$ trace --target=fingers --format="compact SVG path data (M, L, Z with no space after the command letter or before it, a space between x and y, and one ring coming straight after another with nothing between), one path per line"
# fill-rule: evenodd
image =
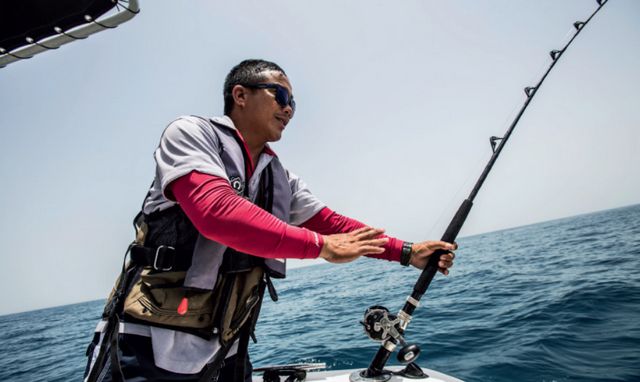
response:
M384 229L375 228L371 227L362 227L362 228L355 230L350 233L355 239L360 240L374 238L384 233Z
M319 256L330 262L340 263L344 263L352 261L363 255L380 254L385 251L384 245L388 242L389 238L381 238L379 237L385 230L369 227L363 227L350 233L329 235L323 237L325 244L322 249Z
M435 252L438 257L438 265L439 271L445 275L449 275L449 268L453 267L453 262L456 256L454 252L459 246L455 243L449 243L442 241L424 241L413 245L414 252L410 262L414 266L419 269L424 269L427 265L431 257Z
M389 238L380 238L378 239L374 239L361 241L361 244L365 245L370 246L380 247L386 244L389 240Z
M382 254L385 250L385 248L378 246L361 246L358 251L360 255L378 254Z
M382 254L385 250L384 246L390 239L385 237L386 238L371 239L365 240L364 237L354 244L358 246L357 252L362 255L377 254ZM372 232L378 232L381 230L375 230L368 233L377 236L380 234L378 233L376 234Z
M431 241L430 243L429 241L429 246L433 251L440 249L449 251L453 251L457 249L458 247L456 243L450 243L442 241Z
M455 258L455 254L453 252L449 252L440 256L439 263L438 261L439 270L441 273L445 275L445 276L449 274L449 270L447 270L453 266L453 259Z
M441 255L440 258L441 263L442 261L451 263L454 259L455 257L455 253L451 252L447 252L447 253Z
M383 238L375 238L381 235L384 231L383 229L379 229L368 227L364 227L357 231L360 231L354 235L358 240L355 244L359 245L358 252L363 255L376 254L382 254L386 249L382 247L390 240L387 237Z
M445 275L445 276L449 274L449 269L452 265L452 264L448 266L450 267L444 267L440 266L438 269L439 272Z

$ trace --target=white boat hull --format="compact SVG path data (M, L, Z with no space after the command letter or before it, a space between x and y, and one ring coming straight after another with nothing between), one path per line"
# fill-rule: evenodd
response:
M336 370L313 372L307 372L306 381L329 382L349 382L351 374L358 373L363 369L352 369L348 370ZM389 382L413 382L417 381L424 382L464 382L461 380L456 378L431 369L421 368L427 377L418 379L406 378L400 376L394 375L389 379ZM386 369L397 371L402 370L402 366L392 366ZM253 376L253 382L262 382L262 376ZM286 377L281 377L281 381L285 381Z

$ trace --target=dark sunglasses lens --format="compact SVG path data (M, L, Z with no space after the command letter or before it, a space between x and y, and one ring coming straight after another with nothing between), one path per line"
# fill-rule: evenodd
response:
M281 87L277 87L276 90L276 100L279 105L283 107L287 106L288 104L288 98L289 98L287 90Z
M291 106L292 109L295 113L295 101L291 98L287 89L283 87L278 86L276 89L276 96L275 94L276 102L282 107Z

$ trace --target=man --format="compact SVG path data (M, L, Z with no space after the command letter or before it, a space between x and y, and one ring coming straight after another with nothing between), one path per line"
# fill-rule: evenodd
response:
M233 67L224 84L225 116L208 119L192 116L178 118L168 126L155 153L156 176L144 202L142 213L136 218L137 238L131 248L131 262L124 268L88 351L87 381L129 380L169 380L192 381L217 379L224 381L251 379L251 368L246 352L265 289L277 300L271 277L285 277L284 258L321 258L334 263L350 262L363 255L424 267L434 250L454 251L455 244L433 241L413 244L383 235L383 231L335 213L317 199L297 176L285 170L267 143L279 140L295 111L292 87L283 69L273 63L261 60L246 60ZM447 274L455 254L449 252L441 256L438 264L442 273Z

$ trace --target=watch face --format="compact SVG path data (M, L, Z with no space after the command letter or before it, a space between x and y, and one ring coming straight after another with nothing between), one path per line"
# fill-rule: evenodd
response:
M406 242L404 242L402 248L400 261L402 265L408 266L409 265L412 253L412 243Z

